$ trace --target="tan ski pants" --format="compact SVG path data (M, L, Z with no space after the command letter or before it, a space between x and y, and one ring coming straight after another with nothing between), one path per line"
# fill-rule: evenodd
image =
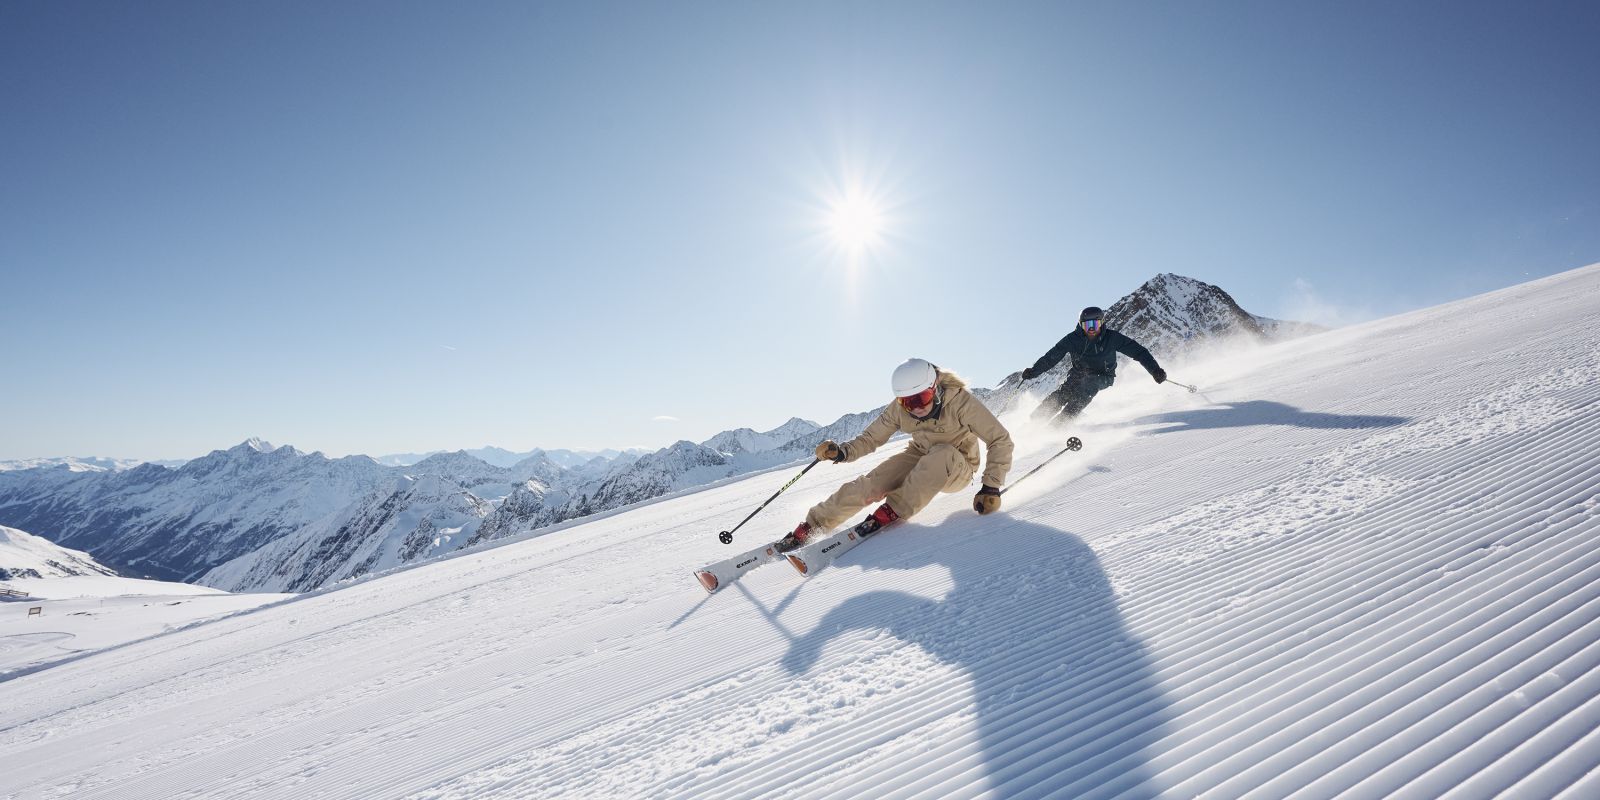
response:
M970 483L975 470L958 449L948 444L932 446L926 456L907 451L893 456L864 475L844 484L829 497L809 510L806 520L816 531L829 531L868 505L884 498L901 518L909 518L921 510L940 492L957 492Z

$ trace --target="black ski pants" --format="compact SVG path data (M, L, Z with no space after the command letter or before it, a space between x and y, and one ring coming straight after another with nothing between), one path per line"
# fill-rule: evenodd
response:
M1068 373L1062 384L1043 401L1030 417L1035 422L1052 421L1058 425L1067 423L1079 414L1099 392L1113 384L1115 376L1074 369Z

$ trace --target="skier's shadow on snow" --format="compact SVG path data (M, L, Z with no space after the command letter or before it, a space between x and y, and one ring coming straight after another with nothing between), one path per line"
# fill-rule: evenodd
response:
M1203 408L1163 413L1139 418L1136 422L1142 424L1166 424L1161 428L1155 429L1152 433L1165 433L1196 429L1207 429L1270 425L1333 429L1354 429L1392 427L1411 421L1408 417L1365 415L1343 415L1304 411L1283 403L1268 401L1246 401Z
M964 758L987 775L989 791L999 797L1046 790L1061 796L1108 795L1131 789L1132 796L1155 796L1158 790L1147 782L1150 745L1161 735L1168 719L1167 703L1155 681L1145 646L1127 631L1111 587L1095 553L1074 534L1001 516L987 518L981 526L949 520L935 529L906 524L844 555L833 569L859 564L869 571L945 565L954 580L951 590L939 601L899 591L871 591L852 597L829 611L814 629L793 641L782 665L797 676L813 669L831 638L848 629L885 630L970 674L981 752ZM925 700L934 705L954 696L934 691ZM907 773L921 772L917 764L905 763Z

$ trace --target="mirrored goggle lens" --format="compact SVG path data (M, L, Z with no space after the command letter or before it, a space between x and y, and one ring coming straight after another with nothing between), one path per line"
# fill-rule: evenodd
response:
M914 410L929 406L933 403L935 395L935 389L931 387L913 396L900 397L899 400L902 405L909 410Z
M1099 319L1090 318L1083 321L1082 325L1086 331L1093 331L1097 330L1101 327L1102 321Z

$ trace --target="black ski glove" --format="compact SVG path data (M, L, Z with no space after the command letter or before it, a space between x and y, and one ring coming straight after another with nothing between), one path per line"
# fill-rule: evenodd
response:
M1034 377L1035 374L1031 366L1022 370L1021 375L1022 380L1028 380Z
M1166 372L1158 366L1149 371L1156 383L1160 384L1165 382L1167 378Z
M998 488L985 485L974 495L973 508L978 514L983 515L997 511L1001 505L1001 494Z

